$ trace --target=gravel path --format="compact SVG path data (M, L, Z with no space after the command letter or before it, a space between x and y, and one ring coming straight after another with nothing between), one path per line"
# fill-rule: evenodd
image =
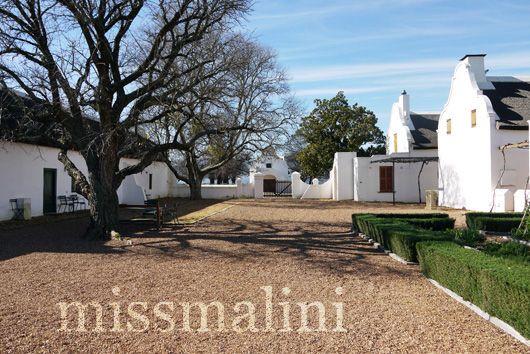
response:
M0 232L0 352L241 352L327 352L380 352L385 353L408 352L528 352L528 348L503 333L431 285L420 273L418 267L402 265L348 234L352 212L380 211L425 212L415 205L390 206L383 204L338 203L319 201L265 200L261 201L245 200L236 206L193 225L158 233L133 229L123 231L130 239L102 244L79 241L77 237L87 223L83 220L67 220L58 223ZM95 332L95 312L87 313L86 324L87 332L60 331L62 323L58 303L74 301L86 304L92 301L101 304L103 312L102 331ZM216 309L212 307L208 313L208 331L199 332L199 311L195 307L190 314L190 331L185 331L183 303L219 301L224 307L224 331L218 333ZM298 303L321 302L325 310L325 331L317 332L319 315L313 306L308 312L308 333L299 333L303 311ZM157 308L177 322L174 329L155 311L156 303L169 302ZM337 313L341 303L344 308L343 328L348 332L339 332ZM272 291L272 317L268 319L266 292ZM290 305L289 332L283 331L286 318L282 310ZM146 317L139 319L128 313L127 308L133 302L146 303L133 305L132 309ZM251 317L255 318L255 332L238 333L235 329L249 329ZM75 314L73 310L69 315L68 329L75 329ZM112 329L116 307L120 309L117 319L119 327ZM251 302L240 306L237 314L233 306L242 301ZM234 325L233 320L243 314L248 315ZM461 212L452 212L462 224ZM250 313L252 304L255 308L254 316Z

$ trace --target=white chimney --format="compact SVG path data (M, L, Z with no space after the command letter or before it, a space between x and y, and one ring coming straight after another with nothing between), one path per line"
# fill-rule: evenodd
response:
M410 98L406 91L404 89L398 99L400 109L402 114L402 118L406 124L408 122L410 113Z
M469 70L473 73L477 83L480 89L494 89L493 85L487 80L485 71L484 58L487 54L469 54L464 56L461 60L466 63Z

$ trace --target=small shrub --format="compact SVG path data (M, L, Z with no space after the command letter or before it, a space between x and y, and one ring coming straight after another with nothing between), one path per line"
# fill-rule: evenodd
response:
M504 244L494 243L487 243L483 249L483 252L489 255L503 258L512 259L524 263L530 263L530 247L525 245L518 242L509 242Z
M484 242L485 238L478 230L472 229L456 229L451 231L453 235L456 242L463 245L471 246L475 246L479 243Z
M512 229L511 234L512 237L516 239L528 241L530 241L530 230L525 230L524 226L522 229L516 228Z

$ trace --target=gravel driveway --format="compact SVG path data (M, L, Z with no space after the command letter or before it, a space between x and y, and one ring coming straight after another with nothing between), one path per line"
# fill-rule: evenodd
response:
M79 219L0 232L0 352L243 352L327 352L485 352L528 352L528 348L503 333L431 285L421 274L417 266L402 265L348 233L352 212L380 211L425 212L420 207L412 205L365 204L346 202L275 200L242 200L238 205L195 224L159 232L129 229L122 232L130 238L103 244L80 241L77 236L86 225L86 220ZM85 331L76 331L79 320L74 307L62 318L59 303L70 304L75 301L85 305L95 301L102 311L102 319L98 330L96 312L87 306ZM217 303L206 309L206 327L201 327L198 303ZM451 212L462 223L461 211ZM186 305L188 310L189 327L186 327ZM306 309L307 326L302 326ZM219 310L224 316L224 322L219 321Z

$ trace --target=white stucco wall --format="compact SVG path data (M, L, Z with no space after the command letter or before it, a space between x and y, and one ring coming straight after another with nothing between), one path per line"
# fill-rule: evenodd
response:
M2 184L0 191L0 220L10 219L13 215L9 199L16 198L31 198L31 216L39 216L43 214L43 177L45 168L56 169L57 177L56 195L71 195L71 180L61 162L57 160L59 150L55 148L2 141L0 145L0 180ZM135 204L144 202L142 188L154 198L168 196L172 177L166 166L160 162L155 162L142 173L127 177L118 190L119 203ZM87 175L86 163L80 154L74 151L69 151L68 156L85 175ZM120 168L136 163L134 159L121 159ZM153 173L153 189L149 191L149 173Z
M492 88L483 75L484 69L483 58L472 57L458 63L455 69L448 100L440 116L438 131L439 160L439 205L448 207L482 211L489 211L494 203L494 211L508 211L513 202L501 200L523 187L528 176L528 151L512 149L506 152L506 171L503 180L498 183L503 167L503 158L499 147L508 143L514 143L524 140L529 136L527 131L496 130L495 123L498 118L487 96L483 95L481 89ZM471 112L476 109L476 127L471 127ZM451 119L451 134L447 134L447 119ZM494 193L496 188L509 190L508 195L501 191Z
M354 166L354 160L357 156L357 152L336 152L334 158L334 164L330 175L332 182L331 189L332 187L332 198L337 201L344 200L352 200L354 197L354 177L355 173Z
M371 201L392 202L393 198L392 193L381 193L379 184L380 180L379 171L379 166L392 166L392 163L372 163L370 162L389 158L385 155L378 155L370 157L359 157L355 159L355 166L357 173L355 176L355 201ZM395 200L398 202L410 202L415 203L419 202L418 181L418 176L422 163L396 163L394 172L395 178ZM430 190L437 189L437 172L438 166L437 162L430 162L424 166L420 179L421 193L421 201L425 203L425 191ZM392 154L393 157L404 156L402 157L411 156L408 154ZM436 151L430 150L424 154L430 154L435 155Z

